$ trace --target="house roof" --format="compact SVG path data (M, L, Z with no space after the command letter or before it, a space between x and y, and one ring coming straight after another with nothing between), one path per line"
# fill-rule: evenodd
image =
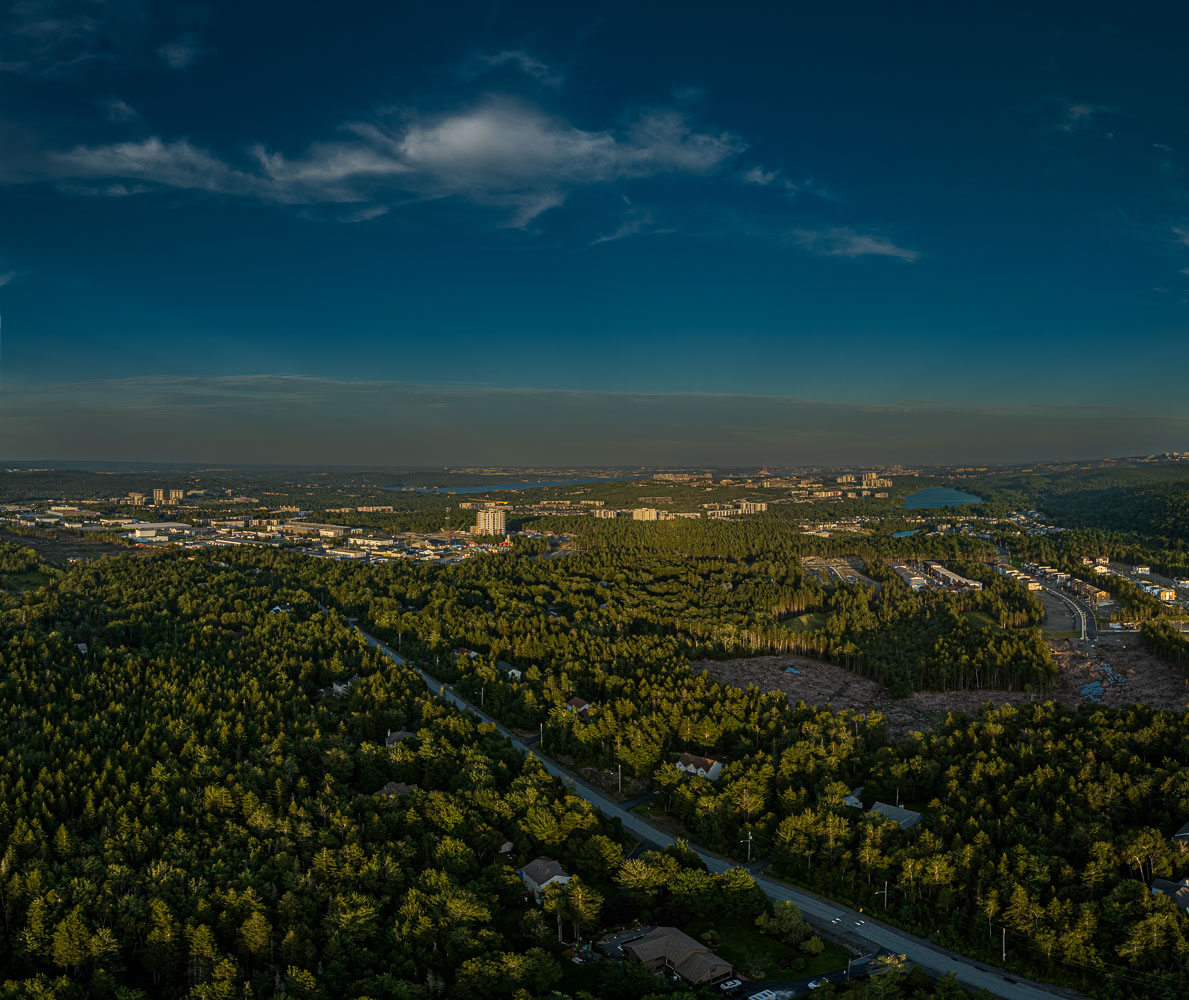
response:
M1188 822L1183 826L1173 835L1173 839L1189 839L1189 822Z
M588 707L589 703L585 700L579 697L572 697L567 703L568 706L580 711L581 710Z
M538 886L543 886L552 879L557 877L568 878L568 874L557 861L543 856L535 859L520 870L521 874Z
M1178 883L1165 879L1153 879L1150 885L1152 893L1161 893L1170 897L1176 905L1184 909L1189 909L1189 879Z
M709 771L715 764L720 763L716 760L687 753L683 753L678 760L678 765L683 768L687 768L699 769Z
M384 742L386 746L391 746L402 742L408 739L415 738L415 733L403 729L398 731L389 731Z
M869 811L877 813L897 823L903 829L907 829L917 824L922 818L922 814L902 807L891 805L876 801Z
M390 781L378 790L374 795L387 797L407 795L418 787L415 785L411 785L401 782Z
M625 944L624 948L638 960L645 963L663 961L689 982L701 982L730 972L731 965L712 952L707 947L676 928L661 926L640 938Z

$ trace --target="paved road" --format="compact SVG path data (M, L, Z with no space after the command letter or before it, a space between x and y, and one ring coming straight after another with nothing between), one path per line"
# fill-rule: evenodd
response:
M762 875L755 875L756 883L775 901L791 901L800 908L809 922L836 933L863 940L873 947L904 955L912 962L937 975L953 972L962 983L974 989L983 989L1006 1000L1051 1000L1055 997L1077 997L1071 990L1058 991L1008 975L1002 971L952 954L925 941L837 903ZM636 837L665 847L675 842L675 838L595 789L577 779L563 768L544 757L536 755L545 770L559 779L576 794L594 805L608 817L618 818L626 829ZM526 756L532 752L522 739L419 667L413 665L431 691L493 726ZM720 873L737 864L690 844L712 872ZM367 642L400 664L407 662L400 654L356 625L356 629Z

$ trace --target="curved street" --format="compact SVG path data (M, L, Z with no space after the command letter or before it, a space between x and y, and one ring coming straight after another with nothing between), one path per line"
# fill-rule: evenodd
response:
M862 940L874 948L905 955L908 960L937 976L952 972L962 984L973 989L982 989L1007 1000L1048 1000L1081 997L1076 992L1035 983L961 956L821 896L790 886L764 875L755 875L756 882L772 900L788 900L799 907L808 921L829 932ZM575 777L569 771L536 753L543 767L607 816L617 818L630 833L642 840L664 847L674 843L677 839ZM519 750L527 756L533 752L525 741L415 664L410 664L416 669L431 692L492 725ZM719 873L737 864L688 843L713 872ZM354 625L359 634L372 646L403 666L407 661L391 647Z

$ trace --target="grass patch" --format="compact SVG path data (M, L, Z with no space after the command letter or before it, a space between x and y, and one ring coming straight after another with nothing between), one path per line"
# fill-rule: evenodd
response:
M810 612L785 621L784 626L794 632L803 632L816 630L824 626L826 622L826 615L822 612Z
M1005 631L1000 625L983 612L975 611L967 611L961 613L969 622L977 627L984 628L997 633L1001 633Z
M846 967L850 955L842 949L827 943L825 950L817 956L805 955L799 947L787 945L763 934L750 921L697 921L683 928L686 933L700 941L703 933L712 930L720 935L721 943L713 949L718 955L732 964L737 972L747 975L749 970L763 974L748 977L763 980L775 980L814 976ZM804 959L804 968L792 969L792 963L799 958Z

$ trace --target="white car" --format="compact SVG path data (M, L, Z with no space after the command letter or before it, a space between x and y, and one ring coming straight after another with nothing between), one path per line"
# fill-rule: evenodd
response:
M736 989L742 985L742 981L738 979L731 979L719 984L718 988L724 992L729 992Z
M775 1000L776 996L776 993L770 990L764 990L748 996L747 1000Z
M808 983L808 988L812 990L816 989L828 984L830 980L823 978L819 978Z

